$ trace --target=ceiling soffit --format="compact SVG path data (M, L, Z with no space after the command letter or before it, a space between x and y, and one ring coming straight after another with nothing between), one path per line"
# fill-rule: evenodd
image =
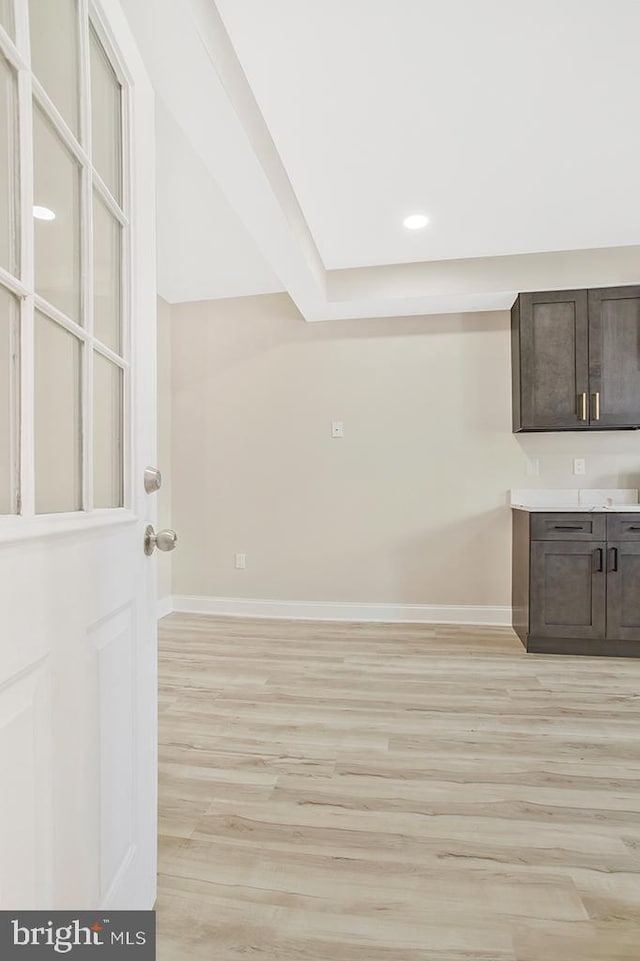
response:
M326 271L283 164L213 0L184 0L180 18L176 18L174 0L154 0L154 17L149 19L147 0L122 0L158 96L254 241L268 265L308 321L499 309L508 308L520 290L637 283L640 263L640 245L434 261Z

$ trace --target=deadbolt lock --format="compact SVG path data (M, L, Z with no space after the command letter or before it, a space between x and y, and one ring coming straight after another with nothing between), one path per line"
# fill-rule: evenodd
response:
M150 494L156 492L161 488L162 482L162 476L159 469L151 467L146 467L144 473L144 483L145 493Z

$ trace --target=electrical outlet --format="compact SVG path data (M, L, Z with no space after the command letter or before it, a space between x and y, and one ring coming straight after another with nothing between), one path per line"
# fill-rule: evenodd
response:
M526 474L530 476L538 476L540 472L540 463L538 458L528 458L526 465Z
M344 438L344 425L342 421L332 421L331 430L331 436L334 438Z
M586 475L586 463L585 459L578 458L574 458L573 463L573 471L574 475Z
M246 555L243 553L235 553L235 568L241 570L246 569Z

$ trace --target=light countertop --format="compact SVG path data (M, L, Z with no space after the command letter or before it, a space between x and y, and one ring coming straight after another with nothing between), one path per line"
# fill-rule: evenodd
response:
M513 509L529 512L560 512L564 513L577 512L599 512L640 513L638 489L554 489L531 489L529 490L511 490L510 495L510 504Z
M640 504L615 504L610 506L602 505L528 505L511 503L512 509L528 512L532 512L551 513L555 512L562 513L587 513L591 512L610 513L614 512L623 513L640 513Z

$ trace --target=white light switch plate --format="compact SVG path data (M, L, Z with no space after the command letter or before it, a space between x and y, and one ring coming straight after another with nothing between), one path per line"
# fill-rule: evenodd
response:
M342 421L332 421L331 437L336 438L340 438L344 437L344 426Z

